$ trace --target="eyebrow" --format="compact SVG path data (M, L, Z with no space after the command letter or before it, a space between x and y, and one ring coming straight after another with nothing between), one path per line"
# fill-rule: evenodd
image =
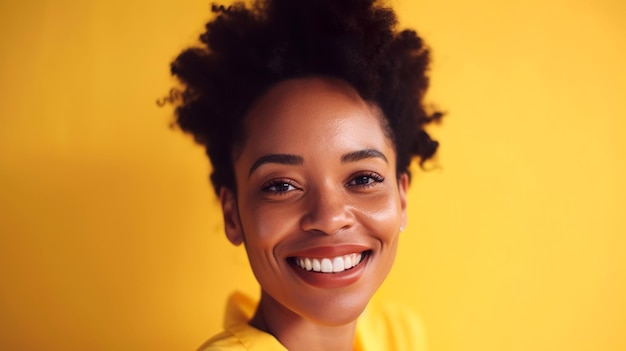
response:
M270 155L265 155L256 160L251 167L249 171L249 176L258 168L262 165L269 163L273 163L287 165L300 165L304 163L304 159L301 156L289 154L268 154Z
M383 160L387 163L389 162L383 153L377 150L373 149L363 149L365 150L360 150L352 152L342 155L341 160L342 163L355 162L366 159L375 158L379 158Z
M286 165L302 165L304 161L303 157L291 154L269 154L261 157L254 162L249 171L249 176L262 165L270 163ZM378 158L388 163L386 156L380 151L373 149L366 149L362 150L359 150L345 154L341 156L341 162L344 163L356 162L361 160L373 158Z

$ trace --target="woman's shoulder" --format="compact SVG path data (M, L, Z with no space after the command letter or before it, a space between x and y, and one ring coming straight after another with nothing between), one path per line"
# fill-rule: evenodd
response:
M256 302L248 297L240 293L235 293L230 296L227 306L224 322L224 331L212 337L201 346L197 351L237 351L241 350L250 351L287 351L278 341L275 337L271 335L253 327L248 324L254 310Z
M287 351L272 335L265 333L246 324L239 326L234 329L226 330L214 336L205 342L197 351Z
M229 331L225 331L214 336L205 342L197 351L230 351L247 350L243 342L230 332Z

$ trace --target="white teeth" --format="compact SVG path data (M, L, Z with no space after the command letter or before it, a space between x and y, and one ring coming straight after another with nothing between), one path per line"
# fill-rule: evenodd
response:
M346 255L344 259L344 263L345 267L350 268L352 267L352 255Z
M308 271L327 273L337 273L352 268L360 263L363 257L363 254L354 253L347 255L334 257L334 258L299 258L295 259L295 263L300 267Z
M317 272L320 272L321 270L321 265L319 260L317 259L312 259L313 263L313 270Z
M332 263L331 263L330 259L326 258L323 258L321 262L321 271L324 273L329 273L333 271Z
M342 272L344 269L344 259L341 257L335 257L333 260L332 264L333 268L333 272Z

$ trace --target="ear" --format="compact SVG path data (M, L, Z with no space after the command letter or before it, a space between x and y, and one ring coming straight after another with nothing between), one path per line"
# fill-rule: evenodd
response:
M225 231L228 239L232 244L238 246L243 242L243 233L239 216L237 202L235 194L229 189L223 186L220 190L220 202L223 214Z
M406 211L407 205L407 201L406 197L409 183L409 178L407 173L402 173L398 180L398 189L401 207L401 215L402 219L401 224L401 229L406 228L407 222L407 215Z

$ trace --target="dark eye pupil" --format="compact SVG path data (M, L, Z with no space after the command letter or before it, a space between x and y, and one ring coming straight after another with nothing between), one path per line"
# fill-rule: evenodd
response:
M357 182L355 183L361 185L365 184L368 184L369 182L369 177L367 176L360 176L362 177L358 177L355 181Z
M278 190L281 191L288 191L290 186L290 184L286 183L282 183L278 186Z

